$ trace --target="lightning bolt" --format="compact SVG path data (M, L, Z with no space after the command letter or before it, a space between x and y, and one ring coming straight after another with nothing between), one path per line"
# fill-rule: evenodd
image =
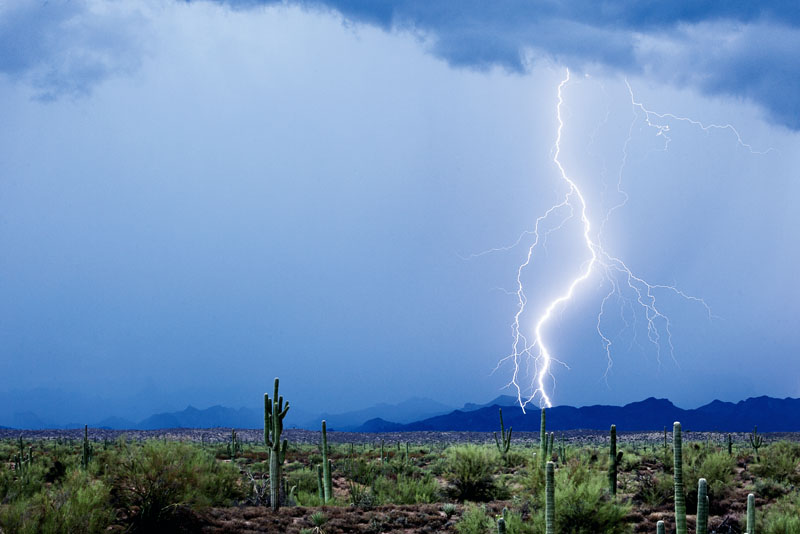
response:
M635 114L624 149L617 184L617 191L623 200L607 211L597 230L597 237L593 236L593 225L587 213L587 202L577 182L569 175L561 161L561 144L564 125L562 110L564 103L563 89L570 81L570 74L567 70L566 77L558 84L556 114L558 125L552 160L566 189L562 198L536 219L532 230L525 230L512 245L488 250L471 256L476 257L492 252L508 250L517 246L528 236L533 236L525 258L517 269L516 284L517 309L512 322L512 353L499 361L498 366L509 360L513 361L513 374L508 386L516 389L518 401L523 410L538 397L540 406L551 407L552 402L547 385L548 380L554 382L552 367L554 363L565 364L554 357L547 340L547 328L554 314L573 299L579 287L595 274L601 277L601 284L607 284L609 289L601 301L596 326L607 360L605 380L613 364L612 353L612 337L604 331L602 325L608 303L614 297L629 304L635 327L637 306L645 320L648 341L655 347L657 359L660 366L662 342L667 344L671 358L675 361L670 318L659 309L657 294L668 292L703 306L709 317L713 317L711 310L703 299L687 294L673 285L654 284L635 274L624 261L608 252L602 244L602 232L611 214L626 204L629 199L621 184L635 121L639 119ZM522 325L528 302L523 281L523 273L532 265L536 249L542 247L549 234L561 228L577 216L582 227L580 246L584 253L579 274L568 283L553 300L548 303L533 325L530 340ZM707 132L714 130L729 130L735 135L738 143L753 153L763 154L744 142L736 129L731 125L705 124L690 118L652 112L636 101L630 85L625 81L630 93L632 107L656 133L664 138L664 151L670 143L668 120L685 121ZM623 307L620 313L626 329L631 327ZM532 376L530 385L521 385L523 374Z

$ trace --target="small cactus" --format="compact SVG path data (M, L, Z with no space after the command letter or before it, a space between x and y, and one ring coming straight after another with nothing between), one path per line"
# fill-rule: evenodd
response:
M93 455L93 448L90 444L88 437L88 425L85 425L84 430L84 437L82 449L82 453L81 464L83 469L87 469L90 461Z
M698 482L697 507L696 534L708 534L708 529L709 499L707 493L707 482L705 478L700 478Z
M733 453L732 448L732 437L730 433L728 434L727 435L727 446L728 454L732 456Z
M608 481L610 494L615 496L617 491L617 482L618 468L623 456L623 452L617 452L617 439L616 426L611 424L610 433L609 466L608 469Z
M499 415L501 430L501 436L499 439L496 431L494 435L497 447L504 458L510 447L511 437L512 431L512 427L509 427L508 433L506 434L504 425L502 412L502 408L499 408Z
M756 462L759 462L758 449L763 445L763 436L759 436L757 432L757 425L756 425L753 432L749 434L749 439L751 446L754 450ZM752 532L747 534L753 534Z
M659 520L657 523L657 534L665 534L665 524L663 520Z
M542 408L541 411L540 434L540 454L541 458L540 463L543 468L545 467L547 459L547 444L546 423L545 425L546 417L545 408Z
M545 507L545 534L555 534L555 499L554 476L554 472L555 464L551 461L546 462Z
M322 422L322 458L324 502L328 502L333 496L331 474L331 468L332 464L328 456L327 428L325 419Z
M755 498L754 494L750 493L747 498L747 513L746 518L747 534L756 534L755 507Z

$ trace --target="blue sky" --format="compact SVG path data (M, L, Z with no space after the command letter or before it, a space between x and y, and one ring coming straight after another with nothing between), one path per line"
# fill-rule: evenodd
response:
M669 291L656 291L672 331L673 357L665 340L648 344L645 316L624 293L607 301L601 327L613 340L611 371L595 325L610 280L591 275L545 329L551 352L570 367L554 366L556 404L624 403L655 395L689 408L716 398L733 401L755 395L800 396L797 261L800 70L800 21L789 3L691 3L691 10L653 2L526 3L334 2L121 2L23 2L0 6L0 323L0 393L29 399L58 389L83 400L75 406L29 406L47 417L89 419L114 413L133 418L192 404L253 405L277 375L287 396L302 411L336 411L423 395L455 406L509 392L510 365L494 366L511 351L517 270L530 243L473 258L482 251L511 244L566 192L553 161L558 87L569 67L572 81L563 88L561 163L585 194L589 218L598 222L627 195L627 203L609 216L603 237L604 246L652 284L672 285L707 302L714 313ZM529 330L539 313L580 270L584 259L578 218L551 232L523 276L528 304L522 327ZM660 130L632 102L625 80L646 109L735 128L710 128L665 117Z

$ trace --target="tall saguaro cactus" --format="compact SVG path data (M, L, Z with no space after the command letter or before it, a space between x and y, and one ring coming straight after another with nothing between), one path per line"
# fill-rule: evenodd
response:
M673 428L674 467L674 490L675 512L676 534L687 534L686 512L686 508L683 479L682 462L682 434L680 422L675 422Z
M697 507L696 534L708 534L708 529L709 499L707 493L707 482L705 478L700 478L698 482Z
M545 408L541 408L541 412L540 435L540 457L541 455L540 466L545 467L547 459L546 460L547 455L548 437L546 431L546 426L545 421L546 419Z
M545 534L555 534L555 499L554 476L555 463L549 460L546 464L546 482L545 495L546 499L545 506Z
M281 473L288 445L288 440L284 439L281 444L281 436L283 429L283 421L289 408L288 400L284 405L284 398L278 395L279 383L279 378L275 377L273 398L271 400L268 394L264 393L264 435L265 445L270 449L269 466L270 490L270 501L272 510L277 511L280 507Z
M746 518L747 534L756 534L755 515L755 498L754 494L750 493L747 498L747 513Z
M331 461L328 457L328 451L327 434L326 421L322 420L322 460L323 478L324 500L326 502L330 500L333 496L332 491L331 466Z
M503 421L502 408L499 408L499 415L501 430L501 435L499 439L497 432L493 433L495 438L497 447L503 457L504 457L509 450L511 441L512 427L509 427L508 433L506 434Z
M617 452L617 439L616 426L611 424L610 431L610 444L609 455L608 478L609 490L610 494L615 496L617 491L617 482L618 468L623 456L623 452Z

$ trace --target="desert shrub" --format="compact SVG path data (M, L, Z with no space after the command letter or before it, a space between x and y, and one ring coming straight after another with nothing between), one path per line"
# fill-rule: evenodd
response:
M447 465L445 476L451 485L449 489L453 497L459 500L484 501L491 500L495 487L493 477L496 467L499 463L499 455L496 450L474 445L460 445L451 447L446 451Z
M201 507L215 505L228 505L232 499L243 497L238 470L230 464L218 462L203 450L181 443L165 443L150 440L140 447L127 447L121 451L117 462L109 466L108 482L111 487L112 500L115 505L131 512L130 523L134 530L147 531L166 527L173 521L180 506Z
M539 534L533 522L529 522L523 521L521 513L514 511L509 511L505 516L507 534Z
M710 453L695 454L688 466L684 462L684 484L687 510L695 510L697 506L697 490L699 478L706 478L708 485L708 495L712 512L721 511L716 508L723 499L730 495L734 475L735 459L724 452L710 452Z
M418 479L404 475L398 476L396 480L381 476L376 478L372 486L372 493L377 504L411 504L436 502L439 494L439 485L429 473Z
M771 506L762 514L757 514L757 526L756 531L760 534L792 534L800 532L800 493L795 492L778 500L775 504Z
M594 534L600 532L607 534L624 534L632 531L632 526L625 520L630 511L630 505L610 498L607 491L607 477L605 472L592 470L578 463L571 463L568 467L557 470L555 479L556 521L556 531L562 534ZM540 525L544 526L544 510L541 510L537 518Z
M487 513L484 507L473 504L468 504L461 517L455 526L456 530L459 534L487 534L494 525L494 522Z
M295 494L295 501L298 506L315 507L323 505L316 490L312 492L306 491L297 491Z
M318 482L316 468L312 469L301 469L288 473L284 473L285 478L290 488L295 485L295 494L303 491L311 493L317 493L318 489Z
M103 532L112 524L115 514L110 502L109 488L101 481L90 479L89 475L81 469L73 469L60 484L42 490L28 498L18 500L10 505L0 508L0 526L8 531L24 534L32 533L59 533L66 532L78 534L90 534Z
M373 463L362 458L355 459L350 459L345 463L344 470L347 478L357 483L367 485L372 483L378 472L378 467Z
M760 452L760 462L751 467L753 473L758 477L769 478L779 482L788 482L794 484L800 483L800 474L797 469L800 463L800 444L784 441L771 444Z
M636 499L652 507L656 507L666 503L674 496L674 483L672 475L666 474L643 473L636 477L636 481L637 487L635 491Z
M767 500L772 500L787 494L790 490L786 483L777 481L771 478L758 478L754 483L755 494Z
M529 455L525 453L525 451L519 449L511 448L502 458L502 462L504 467L512 469L515 468L520 467L525 465Z

